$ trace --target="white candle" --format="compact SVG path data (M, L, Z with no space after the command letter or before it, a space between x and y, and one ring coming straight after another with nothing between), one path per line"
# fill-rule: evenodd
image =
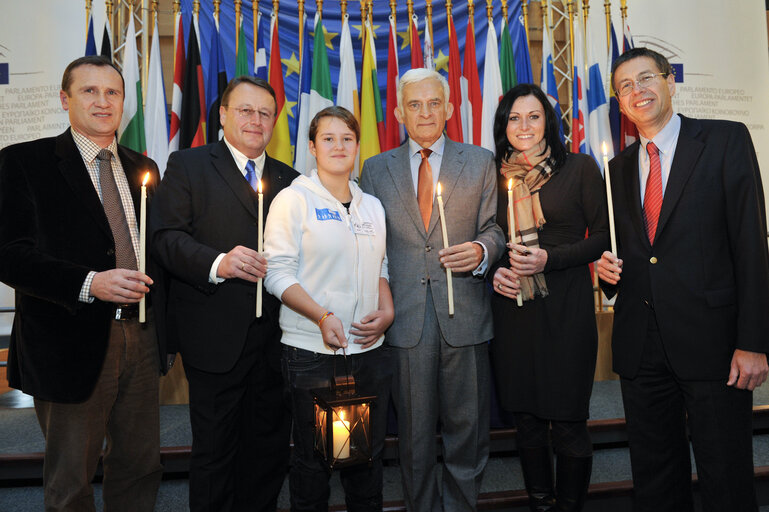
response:
M449 248L446 223L443 201L441 193L441 186L439 182L437 185L437 199L441 224L444 249ZM454 316L454 301L453 294L452 271L447 268L446 271L448 295L448 302L449 316Z
M606 142L602 142L604 172L606 189L609 220L609 224L611 245L611 250L614 255L617 256L617 248L615 226L612 194L607 149Z
M257 251L261 254L263 251L263 204L262 180L260 179L258 183L258 232ZM258 278L257 286L256 309L256 317L259 318L262 316L262 303L263 287L262 278Z
M513 181L511 177L508 182L508 213L509 235L511 243L516 243L515 233L516 233L515 223L514 202L513 198L512 185ZM522 307L523 303L523 299L520 290L517 295L516 302L518 307Z
M350 422L345 420L343 418L333 422L333 451L335 459L346 459L350 457L350 445L349 441L350 433Z
M140 247L139 270L142 274L146 272L146 218L147 214L146 210L147 192L146 185L151 174L147 172L144 177L141 187L140 216L140 225L139 229L140 239ZM139 304L139 322L143 324L146 320L146 295L143 295Z

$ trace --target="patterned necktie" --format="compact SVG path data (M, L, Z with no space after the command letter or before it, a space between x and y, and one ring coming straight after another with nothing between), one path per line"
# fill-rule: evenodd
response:
M646 144L646 149L649 156L650 168L645 190L644 205L644 216L648 239L653 245L658 223L663 197L661 171L661 164L659 156L659 150L654 143L650 141Z
M246 173L245 177L253 190L258 191L258 180L256 179L255 164L253 160L248 160L246 167Z
M121 199L114 176L111 163L112 153L107 149L101 149L97 156L99 163L99 178L102 196L103 206L106 215L112 232L115 245L116 259L116 268L137 270L137 261Z
M422 159L418 171L417 199L422 218L426 231L429 225L432 209L433 178L431 166L428 159L433 150L423 148L420 152Z

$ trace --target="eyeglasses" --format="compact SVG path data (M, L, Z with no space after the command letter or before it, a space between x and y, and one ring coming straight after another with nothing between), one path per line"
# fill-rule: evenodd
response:
M644 90L651 86L656 77L660 76L666 78L670 73L649 73L640 76L637 80L624 80L618 85L617 90L619 96L623 97L632 93L636 84L638 85L639 90Z
M228 109L230 108L238 112L240 118L244 120L249 120L253 117L256 116L260 122L265 122L273 120L274 114L270 112L263 110L256 110L251 108L245 107L247 108L230 107L229 105L221 105Z

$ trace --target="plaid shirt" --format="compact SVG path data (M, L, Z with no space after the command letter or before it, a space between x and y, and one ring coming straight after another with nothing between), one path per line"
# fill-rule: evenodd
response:
M118 155L118 148L116 138L105 148L112 152L112 167L115 180L123 206L130 233L131 239L137 259L138 268L138 257L140 253L138 228L133 201L127 179ZM75 143L78 148L94 187L101 201L102 196L99 173L99 163L96 157L102 148L82 134L73 129L71 131ZM79 297L80 302L93 302L94 298L90 294L91 283L96 272L90 271L84 282Z

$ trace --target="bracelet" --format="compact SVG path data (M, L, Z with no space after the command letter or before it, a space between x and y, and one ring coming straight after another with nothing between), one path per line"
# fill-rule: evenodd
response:
M322 324L327 318L328 317L334 315L334 313L329 311L326 311L320 318L318 322L318 327L320 328Z

